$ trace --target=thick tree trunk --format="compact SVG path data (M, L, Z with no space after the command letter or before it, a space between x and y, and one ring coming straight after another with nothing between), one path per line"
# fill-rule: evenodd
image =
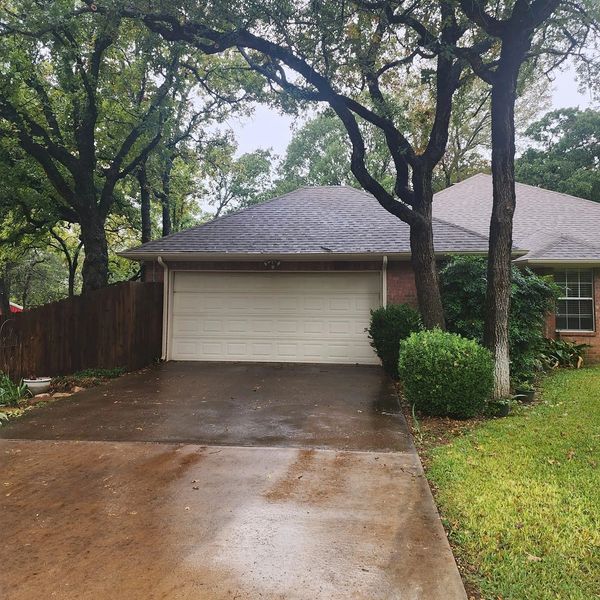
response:
M494 397L499 398L508 396L510 392L509 315L510 307L512 234L516 200L514 170L515 144L514 113L518 73L529 44L526 40L504 40L501 57L492 88L492 152L493 206L490 224L484 343L493 352L495 360L495 382Z
M80 216L81 237L85 253L82 271L83 283L82 293L84 294L107 286L109 270L108 265L108 250L106 236L104 228L104 220L96 208L86 210L85 216Z
M414 209L422 216L422 221L410 225L411 261L414 273L419 307L424 326L429 329L436 327L445 329L445 320L440 291L438 273L434 249L432 222L432 203L433 199L432 182L432 171L428 169L413 169L413 187L415 194L415 204Z

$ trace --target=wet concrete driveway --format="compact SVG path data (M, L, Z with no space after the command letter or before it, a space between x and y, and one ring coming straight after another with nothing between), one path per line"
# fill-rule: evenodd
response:
M132 600L153 599L336 599L461 600L466 597L428 487L388 381L376 367L168 363L38 409L0 432L0 511L2 527L0 598L10 600L47 598Z

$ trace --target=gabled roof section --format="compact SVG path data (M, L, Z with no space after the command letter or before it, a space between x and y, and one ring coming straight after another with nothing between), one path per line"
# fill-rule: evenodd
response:
M517 260L525 262L550 261L563 261L567 262L590 261L596 261L600 256L600 247L573 238L568 236L560 236L557 238L553 239L541 248L531 252Z
M518 261L542 263L546 261L553 262L600 261L600 204L591 201L529 185L516 183L517 204L514 217L513 234L515 244L529 252ZM434 216L483 234L488 234L493 201L492 190L492 176L484 174L478 174L438 193L434 196L433 211Z
M178 255L184 257L234 255L323 255L410 254L409 226L383 209L373 196L363 191L343 186L326 187L305 187L230 215L224 216L202 225L155 240L123 253L125 257L142 259L160 255ZM472 252L477 253L487 252L487 236L437 218L433 224L435 249L440 253Z

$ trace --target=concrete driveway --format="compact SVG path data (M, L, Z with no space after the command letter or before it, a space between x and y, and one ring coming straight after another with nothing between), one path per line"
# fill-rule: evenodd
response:
M47 598L74 599L335 599L464 600L466 596L426 482L390 384L378 367L341 366L168 363L122 378L106 386L85 391L35 411L0 430L0 510L2 526L0 597L9 600Z

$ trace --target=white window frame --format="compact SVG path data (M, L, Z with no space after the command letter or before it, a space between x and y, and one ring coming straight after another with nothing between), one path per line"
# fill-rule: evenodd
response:
M557 301L583 301L581 300L591 301L592 307L592 329L572 329L574 328L562 329L556 327L556 331L560 333L593 333L596 331L595 306L595 274L594 269L578 268L566 268L555 271L555 280L558 273L565 274L565 281L568 281L567 273L577 273L578 285L579 291L581 288L581 272L589 272L591 275L591 296L560 296ZM557 303L556 316L558 319L558 305Z

